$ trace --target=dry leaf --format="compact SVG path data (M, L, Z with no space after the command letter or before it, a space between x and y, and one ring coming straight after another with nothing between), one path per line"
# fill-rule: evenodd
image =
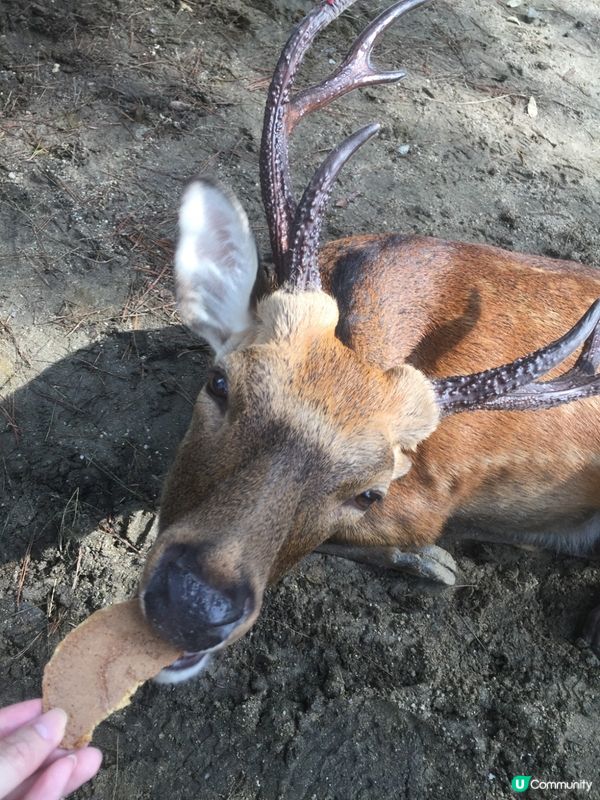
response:
M529 99L527 107L527 112L530 117L535 118L538 116L538 109L536 100L532 95Z

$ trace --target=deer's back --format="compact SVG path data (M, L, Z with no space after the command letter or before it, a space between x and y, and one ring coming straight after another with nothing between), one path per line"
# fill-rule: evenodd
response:
M325 279L340 307L339 337L367 359L387 368L406 360L432 378L469 373L504 364L562 335L600 295L600 272L576 263L513 253L490 246L444 242L433 238L386 235L359 237L336 241L324 248L322 262ZM592 398L540 412L476 412L450 417L419 449L414 469L399 487L403 501L427 479L432 494L435 487L447 500L449 517L455 513L470 522L511 529L515 526L542 527L562 516L567 520L600 506L600 399Z
M572 262L519 254L486 245L454 243L426 237L383 235L347 238L329 244L321 251L326 288L336 297L340 310L339 337L366 358L387 367L408 360L431 376L472 372L509 361L562 335L600 294L600 271Z

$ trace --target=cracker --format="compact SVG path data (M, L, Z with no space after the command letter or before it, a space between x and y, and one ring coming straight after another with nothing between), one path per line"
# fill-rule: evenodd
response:
M101 609L93 614L76 628L59 644L44 671L43 682L43 711L56 707L63 708L69 717L61 747L69 749L82 747L90 741L95 727L109 715L127 705L138 687L181 656L181 651L162 639L151 629L141 613L138 598Z

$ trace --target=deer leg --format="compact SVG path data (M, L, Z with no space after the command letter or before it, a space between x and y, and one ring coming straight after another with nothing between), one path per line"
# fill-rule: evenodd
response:
M392 546L356 546L326 542L317 548L317 552L344 558L371 566L407 572L418 577L424 578L450 586L455 584L458 571L458 566L450 553L436 545L428 545L406 552Z

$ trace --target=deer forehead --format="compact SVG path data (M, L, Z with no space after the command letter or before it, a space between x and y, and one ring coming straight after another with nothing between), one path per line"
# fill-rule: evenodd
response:
M320 290L300 291L288 290L284 288L276 291L258 303L256 313L257 323L256 342L283 341L295 337L334 331L338 323L339 315L337 303L331 296Z
M245 373L258 402L254 407L297 433L304 441L309 440L338 461L361 449L365 456L387 450L395 473L407 462L400 454L401 449L412 449L437 425L438 413L430 384L421 373L406 365L387 372L364 362L336 338L335 331L338 320L338 308L335 300L321 291L295 292L280 290L258 303L253 329L244 344L233 357L233 363L240 357Z
M387 379L382 371L361 361L358 356L336 338L335 331L338 320L338 309L336 300L321 291L289 292L281 289L259 303L256 312L256 326L249 354L274 390L272 401L288 416L300 407L303 413L310 409L350 435L354 428L363 429L367 420L375 423L387 414L382 407L390 393ZM373 400L379 401L375 407L378 411L373 413Z

